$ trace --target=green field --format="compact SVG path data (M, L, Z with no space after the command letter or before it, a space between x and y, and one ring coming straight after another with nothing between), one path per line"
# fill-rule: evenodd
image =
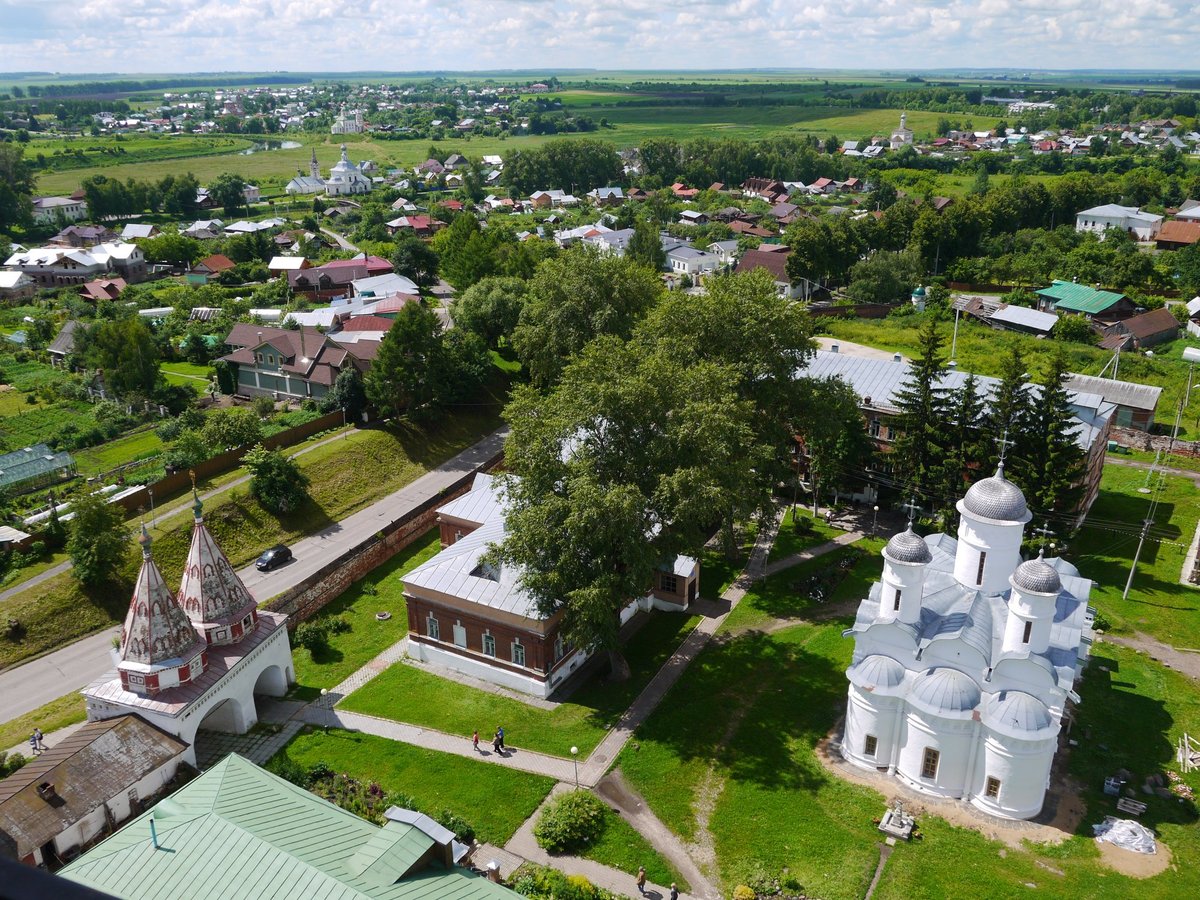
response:
M197 157L213 154L226 154L247 149L254 143L251 139L232 136L200 136L176 134L124 134L111 136L64 136L52 138L35 138L26 145L26 156L40 165L43 157L48 168L59 171L81 169L118 163L131 163Z
M163 444L153 428L148 428L113 440L94 448L78 451L73 454L76 460L80 474L86 476L103 473L124 464L152 457L162 452Z

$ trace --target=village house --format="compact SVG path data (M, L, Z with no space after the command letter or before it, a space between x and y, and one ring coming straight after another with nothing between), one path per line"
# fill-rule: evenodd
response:
M1170 309L1163 307L1158 309L1145 312L1117 321L1105 329L1106 336L1123 335L1128 339L1120 345L1121 349L1130 349L1141 350L1174 340L1179 336L1180 325ZM1117 349L1110 344L1110 349Z
M0 270L0 300L24 300L32 297L37 292L37 283L34 278L22 271L10 271Z
M1156 410L1162 391L1160 387L1094 376L1071 374L1065 382L1066 389L1076 393L1101 396L1106 403L1114 404L1113 426L1148 431L1153 426Z
M1175 219L1163 223L1155 239L1156 248L1160 250L1181 250L1200 242L1200 221L1191 221L1180 219Z
M227 257L221 254L213 254L195 263L189 271L188 276L189 282L203 284L221 274L235 268L237 264Z
M341 370L351 366L364 374L378 351L378 341L341 342L311 326L289 329L249 323L237 323L224 341L233 351L221 358L233 366L237 394L245 396L266 396L299 400L325 397Z
M702 211L690 210L683 210L679 216L679 224L689 226L706 225L709 221L708 215Z
M490 545L501 542L505 536L504 512L499 483L492 475L477 474L469 492L438 509L438 524L443 550L402 578L408 612L410 656L539 697L547 697L588 658L590 650L571 646L561 636L561 612L548 616L541 614L520 584L520 572L507 565L491 563L484 558ZM647 595L632 601L620 616L624 622L643 609L685 610L698 595L699 562L683 555L659 569Z
M305 270L311 268L311 263L307 258L300 256L274 256L268 263L268 272L272 277L282 275L288 272Z
M68 225L47 242L50 246L77 248L89 248L117 238L115 233L103 225Z
M1093 232L1102 238L1106 229L1113 228L1127 233L1139 241L1153 241L1160 230L1163 220L1162 216L1142 212L1139 208L1123 206L1116 204L1107 204L1079 212L1076 216L1076 232Z
M124 226L120 235L121 241L131 241L151 238L156 236L161 232L157 225L150 223L129 223Z
M674 248L667 252L667 265L672 274L679 276L687 276L694 279L717 269L721 264L721 260L715 254L702 251L687 245L683 245Z
M79 293L82 298L94 302L102 300L117 300L122 292L126 289L127 284L123 278L115 278L111 279L97 279L80 286Z
M768 251L760 248L747 251L738 261L735 272L743 273L765 268L772 276L779 296L789 299L804 299L811 295L818 285L806 280L799 283L793 283L786 270L789 251Z
M107 261L98 259L85 250L74 250L63 248L47 247L18 251L8 258L4 264L9 268L23 273L40 287L52 288L67 285L80 285L108 271Z
M431 237L444 226L442 222L427 215L405 215L384 223L390 235L394 235L402 231L409 231L421 238L427 238Z
M604 207L619 207L625 202L625 196L622 187L600 187L588 192L587 196L594 205Z
M59 221L74 222L87 217L88 207L85 200L68 197L55 196L35 198L32 201L34 223L38 225L48 225Z
M1106 291L1073 282L1055 280L1050 286L1034 291L1039 299L1039 309L1046 312L1069 313L1079 314L1096 321L1109 322L1129 317L1136 313L1136 307L1130 299L1121 293Z

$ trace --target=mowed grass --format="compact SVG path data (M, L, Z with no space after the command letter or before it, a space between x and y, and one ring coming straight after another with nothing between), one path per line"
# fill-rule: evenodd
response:
M347 632L330 635L328 646L315 653L300 647L293 648L296 682L291 695L294 699L312 700L320 695L320 690L333 687L407 634L407 617L401 576L431 558L441 548L438 530L432 529L385 564L354 584L321 611L322 617L339 617L351 627ZM383 622L375 618L378 612L388 612L392 616Z
M698 618L679 613L654 612L624 648L633 675L627 682L609 683L598 676L550 711L512 698L477 689L399 662L340 702L343 709L423 726L469 738L475 728L486 738L499 726L504 728L506 745L569 758L571 746L577 746L581 755L586 757L696 624Z
M604 827L599 839L578 854L582 857L616 869L628 875L631 885L635 880L639 866L645 866L648 881L665 887L674 882L682 893L691 889L686 881L673 866L652 847L646 839L618 813L610 807L605 810Z
M753 631L706 649L622 753L617 764L661 819L686 840L712 839L725 892L755 872L798 879L807 894L833 900L856 900L864 895L877 865L880 837L872 820L882 813L888 799L876 791L845 782L823 769L813 750L845 711L845 671L853 643L841 637L842 621L824 625L799 624L768 636ZM1114 800L1102 796L1102 777L1124 764L1139 780L1170 765L1172 743L1182 731L1200 729L1200 704L1195 684L1141 655L1102 645L1080 689L1083 699L1073 735L1081 737L1068 765L1085 782L1088 808L1078 831L1059 846L1007 847L928 814L918 817L925 840L895 848L875 896L897 899L1029 896L1029 883L1051 896L1161 898L1195 896L1200 890L1200 871L1190 864L1200 840L1194 805L1148 797L1151 807L1143 821L1157 829L1178 862L1169 872L1142 882L1101 867L1089 827L1114 809ZM700 831L696 813L700 802L710 809L707 834ZM1196 788L1200 780L1194 773L1186 779Z
M503 846L541 803L555 783L552 779L462 757L431 751L376 736L333 729L328 731L315 730L299 734L278 754L306 769L320 763L360 780L379 784L386 792L409 794L423 811L435 815L446 809L464 819L476 829L478 840Z
M1081 575L1094 581L1089 602L1121 632L1141 631L1177 647L1200 648L1200 589L1180 583L1186 553L1200 518L1200 493L1191 479L1178 476L1164 476L1161 490L1151 494L1139 494L1139 488L1158 485L1158 477L1150 478L1148 471L1109 464L1104 469L1100 493L1077 537L1069 541L1064 555L1077 566ZM1153 498L1158 498L1149 538L1143 547L1128 600L1121 597L1137 547L1141 521L1149 516Z
M54 731L85 720L86 716L85 701L81 694L72 693L44 705L35 710L0 725L0 752L16 747L24 742L25 749L18 751L29 757L28 740L35 728L40 728L44 735L49 735ZM53 741L48 741L47 746L53 747Z
M782 521L775 541L768 555L768 562L774 562L824 543L843 533L842 529L827 525L821 517L815 517L802 506L787 509Z

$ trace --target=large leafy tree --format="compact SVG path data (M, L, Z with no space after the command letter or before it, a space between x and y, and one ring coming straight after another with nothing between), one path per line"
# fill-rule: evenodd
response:
M85 585L98 585L109 581L120 567L128 547L128 536L123 527L119 508L107 503L101 495L85 492L71 503L72 519L66 548L72 562L72 575Z
M220 453L232 448L240 447L259 442L262 436L260 417L252 410L245 407L211 411L206 418L202 430L203 440L212 453Z
M563 611L565 636L576 645L608 650L616 678L629 675L618 641L620 609L650 588L655 569L681 553L699 553L708 527L734 505L764 453L754 442L752 405L737 398L735 372L711 362L686 364L667 348L650 355L612 335L598 338L564 369L561 381L545 395L528 385L518 389L505 415L513 429L506 448L506 461L516 477L508 482L507 534L497 557L520 568L522 584L544 615Z
M16 225L24 225L29 222L32 214L31 195L36 184L32 166L24 158L24 147L17 143L0 143L0 229L8 229Z
M944 426L948 418L947 396L942 381L945 371L945 362L942 352L944 337L933 317L927 317L918 334L919 356L911 363L908 376L894 398L899 414L897 418L901 433L895 444L892 456L896 473L908 488L922 494L937 490L941 486L946 458Z
M666 255L659 232L650 221L646 219L638 220L633 226L634 232L630 238L626 250L626 256L657 272L664 268L666 264Z
M437 253L424 241L411 232L405 232L397 235L392 260L396 272L401 275L410 279L420 287L428 287L437 281L439 269L439 259Z
M495 348L510 337L517 326L522 309L526 301L527 289L526 282L518 278L506 277L485 278L468 289L453 303L452 314L455 326L478 335L491 347Z
M366 375L364 382L367 397L376 408L388 414L418 416L435 405L434 374L441 348L441 325L435 314L418 303L408 303L402 309L381 342L377 355Z
M264 508L276 513L286 514L297 509L306 498L309 481L295 460L276 450L267 450L258 444L242 458L242 463L251 474L250 492Z
M84 346L78 351L89 367L102 370L105 386L119 397L134 395L149 396L153 394L159 379L160 355L153 336L141 317L131 316L121 319L103 322L81 334L77 339Z
M801 436L812 483L813 513L817 512L823 489L840 486L856 479L866 468L872 456L872 446L866 431L859 398L852 386L838 377L822 378L803 378L798 381L802 424Z
M571 357L597 336L609 333L627 339L638 320L656 303L665 291L657 274L630 260L614 256L603 256L591 249L576 248L544 263L530 283L529 294L512 337L513 347L525 365L534 384L542 388L551 387Z
M209 186L209 194L217 203L221 205L226 216L232 217L241 214L246 208L245 189L247 184L241 176L230 173L222 173L212 180Z
M739 398L754 408L754 444L766 450L737 500L722 517L727 550L732 551L732 522L766 506L773 486L788 479L795 435L804 430L808 415L820 416L822 412L807 403L797 379L813 350L809 317L800 305L779 297L771 276L763 271L709 278L704 295L693 297L676 292L667 295L635 330L634 343L646 355L666 347L684 365L711 364L722 366L734 374L733 386Z
M359 370L350 364L340 370L333 385L321 404L325 411L344 410L347 421L356 423L367 406L367 400L363 378Z

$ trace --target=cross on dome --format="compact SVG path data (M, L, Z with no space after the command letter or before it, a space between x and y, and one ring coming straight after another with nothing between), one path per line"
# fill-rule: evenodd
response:
M912 530L914 521L917 514L922 511L916 502L915 495L909 498L909 502L901 506L909 511L908 522L908 529Z
M997 471L997 477L1003 477L1004 465L1008 448L1015 445L1016 442L1008 439L1008 428L1006 427L1003 432L1002 436L995 440L999 448L999 457Z

